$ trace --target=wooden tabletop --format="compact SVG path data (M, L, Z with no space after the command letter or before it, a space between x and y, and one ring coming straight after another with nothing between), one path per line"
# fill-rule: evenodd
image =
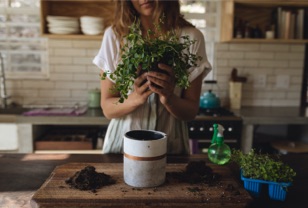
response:
M0 154L0 208L30 208L30 200L34 193L37 191L50 175L56 166L74 162L81 163L123 163L123 155L82 154ZM308 203L307 191L308 189L308 167L307 163L308 159L308 154L289 154L281 158L297 171L297 175L293 184L289 189L286 200L283 202L270 200L263 196L260 198L254 200L248 207L306 207ZM193 155L189 156L168 156L167 159L168 163L186 163L193 159L207 159L206 155ZM231 168L233 175L238 179L240 184L238 168L231 165L227 166Z

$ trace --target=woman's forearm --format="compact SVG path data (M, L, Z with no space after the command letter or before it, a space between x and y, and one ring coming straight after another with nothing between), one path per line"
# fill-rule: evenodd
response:
M184 99L179 97L175 95L173 95L169 98L168 103L165 104L165 107L169 112L172 115L176 118L182 120L186 120L186 121L194 119L198 112L199 108L199 101L196 101Z
M164 105L165 107L169 112L171 114L178 119L184 120L188 121L194 119L197 114L199 110L199 103L201 90L202 82L202 75L200 75L191 83L189 88L183 91L183 95L180 97L173 94L168 98Z
M112 97L104 99L101 106L102 106L103 112L105 116L105 117L109 119L122 117L132 112L140 106L134 100L132 95L129 95L127 99L122 103L119 102L119 97Z

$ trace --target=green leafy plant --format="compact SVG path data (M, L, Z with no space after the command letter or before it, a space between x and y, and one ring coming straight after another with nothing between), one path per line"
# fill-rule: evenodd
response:
M108 73L110 73L110 78L115 81L115 84L111 90L114 92L120 92L120 97L119 102L122 103L127 99L127 94L133 87L135 77L136 79L142 72L154 70L157 71L161 70L157 66L158 63L165 63L173 68L176 80L176 85L182 88L186 88L189 87L189 74L187 69L193 66L197 66L197 60L201 60L201 57L191 53L190 54L189 47L196 42L194 40L190 40L188 36L183 36L179 38L184 40L180 42L178 37L175 31L171 31L163 34L160 27L156 25L155 30L148 30L146 37L143 38L140 27L140 22L136 21L130 27L130 32L125 38L126 41L124 45L121 49L121 60L116 69L113 73L109 72L105 72L101 78L105 79ZM139 66L141 69L140 73L136 73ZM163 24L162 20L160 24Z
M268 181L279 182L292 182L297 173L289 166L281 161L278 155L272 155L266 154L256 153L254 149L250 150L246 155L240 150L232 149L231 161L239 165L242 171L243 176L247 178L264 180Z

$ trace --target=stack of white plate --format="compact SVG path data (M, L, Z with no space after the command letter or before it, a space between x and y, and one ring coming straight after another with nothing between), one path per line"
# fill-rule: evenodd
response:
M104 27L103 18L98 17L86 16L81 16L80 19L81 26L81 30L84 34L89 35L98 35L103 33L104 29Z
M47 20L48 24L47 23L49 33L58 34L75 34L80 32L79 19L74 17L60 16L47 16Z

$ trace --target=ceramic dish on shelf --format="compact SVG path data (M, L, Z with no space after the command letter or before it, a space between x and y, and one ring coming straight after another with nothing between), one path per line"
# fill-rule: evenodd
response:
M102 34L104 30L104 29L101 25L100 27L96 26L91 26L87 25L89 26L81 26L81 30L84 34L91 35L95 35Z
M91 30L82 30L82 33L86 35L99 35L103 33L103 31Z
M90 29L88 28L100 29L100 30L104 28L104 26L99 24L81 24L80 26L81 28Z
M48 22L55 21L78 21L78 18L77 17L61 16L52 16L50 15L46 17L46 18Z
M105 29L101 26L94 26L89 25L85 26L81 26L81 29L84 30L93 30L98 31L102 31Z
M48 30L49 32L55 34L75 34L80 32L80 30L79 19L74 17L58 16L48 16L46 17L48 24L47 23Z
M77 22L72 22L70 21L66 22L62 21L64 22L51 22L46 25L49 27L68 27L79 28L79 23Z
M81 16L80 18L80 22L83 23L97 23L102 24L103 22L103 18L99 17L89 16Z
M75 28L49 28L49 32L55 34L76 34L80 32L80 30Z
M98 35L103 33L104 29L104 27L103 18L97 17L86 16L82 16L81 18L80 16L80 25L82 33L88 35Z

